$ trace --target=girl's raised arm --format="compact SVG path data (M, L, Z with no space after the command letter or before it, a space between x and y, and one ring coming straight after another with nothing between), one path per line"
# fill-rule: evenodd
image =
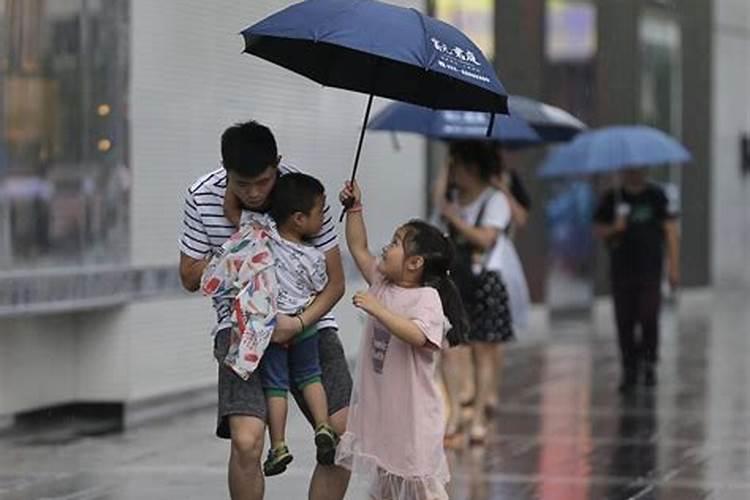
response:
M353 258L362 275L369 285L372 283L375 266L375 258L370 252L368 248L367 235L363 217L363 213L361 197L361 192L355 180L354 182L347 182L340 194L340 199L342 203L346 200L353 201L353 205L347 210L346 215L345 231L347 244Z

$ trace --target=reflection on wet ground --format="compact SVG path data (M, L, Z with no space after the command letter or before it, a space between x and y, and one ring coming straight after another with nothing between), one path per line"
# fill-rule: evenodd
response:
M750 369L746 362L750 353L750 297L746 294L723 294L704 301L681 305L678 321L673 313L665 313L659 387L621 398L616 391L619 374L611 330L604 326L557 329L553 323L548 342L518 345L508 352L502 385L501 406L492 423L492 433L485 446L461 449L450 453L453 476L452 500L516 499L571 500L598 499L750 499ZM226 444L212 437L213 408L140 427L122 434L93 437L72 437L61 427L41 433L7 435L0 439L0 499L129 499L220 498L225 495ZM267 498L305 498L306 485L313 458L311 435L296 415L290 423L290 441L297 458L285 475L268 481ZM364 498L361 486L353 485L348 498Z

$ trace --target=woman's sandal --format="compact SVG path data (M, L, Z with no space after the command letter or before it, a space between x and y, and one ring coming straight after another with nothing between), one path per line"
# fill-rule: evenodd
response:
M461 400L460 405L465 408L469 407L473 407L475 402L475 398L473 396L469 398Z
M463 439L462 423L459 418L458 420L448 423L445 430L444 437L444 447L452 449L461 447Z
M469 439L471 444L476 445L481 445L485 443L487 435L487 430L486 426L478 425L473 425L469 434Z

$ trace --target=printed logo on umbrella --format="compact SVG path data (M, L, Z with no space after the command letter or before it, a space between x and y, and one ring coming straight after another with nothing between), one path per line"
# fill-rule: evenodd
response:
M449 48L448 45L432 36L431 40L435 49L443 54L450 55L461 61L473 64L477 66L481 66L481 63L477 60L476 56L472 51L456 46Z

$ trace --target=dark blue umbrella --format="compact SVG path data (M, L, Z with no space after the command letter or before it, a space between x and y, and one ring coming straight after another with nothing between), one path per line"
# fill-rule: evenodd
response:
M439 109L460 109L491 112L490 129L496 112L507 114L507 94L495 74L493 67L474 43L455 27L422 14L416 10L399 7L374 0L306 0L275 13L243 31L245 51L296 72L324 85L362 92L370 96L355 159L352 180L356 174L365 129L374 95Z
M656 129L645 126L612 126L580 134L573 141L558 148L549 155L539 172L539 177L556 177L575 176L609 172L630 168L686 163L692 159L690 153L677 141L668 135Z
M536 130L545 142L566 142L588 127L577 118L563 109L540 102L526 97L513 95L509 97L508 104L510 115L524 120Z
M471 139L488 139L497 141L506 147L515 148L539 144L543 141L532 128L522 120L514 117L501 115L495 124L490 137L486 137L486 131L491 118L489 113L469 111L435 110L407 103L396 102L387 106L370 121L367 128L373 130L383 130L416 133L433 139L448 140Z

